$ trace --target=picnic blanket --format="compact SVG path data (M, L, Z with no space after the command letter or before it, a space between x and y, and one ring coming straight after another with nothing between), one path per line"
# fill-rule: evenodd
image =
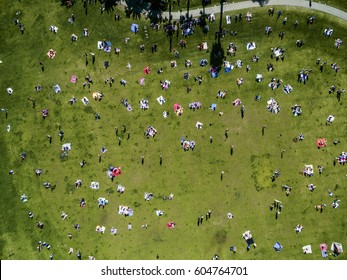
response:
M277 241L273 247L275 250L275 251L280 252L282 250L283 246L278 242Z
M120 205L118 209L118 214L128 216L133 216L133 210L127 206L121 205Z
M76 75L72 75L70 79L71 84L72 83L76 83L77 81L78 80Z
M203 127L203 123L202 123L198 121L195 126L196 126L197 129L201 129Z
M158 103L161 105L163 105L166 101L164 97L163 96L159 96L157 99Z
M274 98L269 98L271 99L267 101L267 110L272 113L276 114L280 111L280 107Z
M87 97L84 97L81 99L84 105L87 106L89 103L89 101Z
M22 194L20 198L21 202L25 203L26 202L28 201L28 197L24 194Z
M67 151L71 150L71 143L66 143L62 145L62 149L63 151Z
M134 23L130 26L132 27L130 28L132 32L137 33L139 29L139 25Z
M97 225L96 228L96 232L103 233L105 232L106 228L107 227Z
M172 221L170 221L170 222L166 224L167 228L169 229L173 229L175 227L176 223Z
M212 103L209 108L210 109L214 111L216 110L217 106L217 104L213 103Z
M97 48L100 50L104 50L104 52L111 52L111 49L112 43L108 41L98 41L97 44Z
M302 247L304 255L305 254L311 254L312 252L312 246L310 245L306 245Z
M321 245L320 243L320 248L323 259L324 258L328 257L328 253L327 252L328 247L326 243L322 243Z
M115 177L120 175L121 173L122 175L122 171L120 166L117 167L112 169L111 171L113 176Z
M238 97L237 99L236 99L232 102L233 106L237 106L243 103L241 101Z
M223 70L227 73L229 73L233 68L234 70L234 65L232 64L228 61L224 61L223 64L224 68L226 68Z
M99 182L93 182L95 181L91 182L90 186L91 188L96 190L99 189Z
M59 93L61 90L60 86L57 84L53 86L54 91L55 93Z
M258 82L262 82L263 81L263 77L262 74L257 74L256 77L256 81Z
M250 42L246 44L246 46L247 50L252 50L256 48L256 43L254 42Z

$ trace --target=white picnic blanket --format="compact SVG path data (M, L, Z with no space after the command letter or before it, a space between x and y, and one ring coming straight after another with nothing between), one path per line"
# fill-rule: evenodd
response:
M84 97L81 99L84 105L87 106L89 103L89 101L87 97Z
M255 42L249 42L251 43L247 43L246 46L247 50L252 50L256 48L256 46Z
M163 96L159 96L157 99L158 103L161 105L163 105L166 101L164 97Z
M201 129L203 127L203 123L199 122L197 122L195 126L196 126L197 129Z
M71 143L66 143L62 145L62 149L63 151L67 151L71 150Z
M307 245L302 247L304 255L305 254L311 254L312 253L312 249L311 245Z
M90 187L93 189L97 189L95 190L99 189L99 182L93 182L95 181L91 182Z

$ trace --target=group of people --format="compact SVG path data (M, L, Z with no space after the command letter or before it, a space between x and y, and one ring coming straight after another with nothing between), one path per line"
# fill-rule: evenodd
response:
M185 38L193 34L196 21L192 21L183 25L182 33ZM194 140L188 140L183 137L181 139L181 146L184 151L194 150L196 144ZM273 113L277 113L281 110L275 99L271 98L267 103L267 109ZM271 58L279 58L284 59L284 55L285 49L277 47L272 49ZM301 70L298 75L298 81L305 84L311 71ZM126 206L119 206L119 214L127 216L133 216L133 210ZM156 135L157 131L153 126L149 125L144 134L147 139ZM273 78L269 85L272 90L280 87L282 83L282 79ZM237 47L234 43L230 43L226 53L236 56ZM141 109L145 110L149 108L149 104L148 99L142 99L139 101ZM108 204L108 200L104 198L98 198L97 203L99 208L103 208ZM88 73L83 84L83 88L92 86L93 82ZM202 107L201 102L191 102L188 107L194 110ZM292 108L294 115L301 115L301 105L294 105ZM164 90L168 89L171 81L165 80L160 82L161 88ZM344 152L338 158L339 164L346 164L347 156ZM223 99L226 97L227 90L219 90L216 97ZM126 98L122 98L121 103L130 110L131 106ZM293 88L288 84L283 87L284 92L287 94L291 92ZM276 213L281 213L282 203L276 202L273 207L279 211ZM197 75L193 80L200 85L202 82L202 75ZM313 174L309 167L303 171L305 176L312 176ZM105 79L105 85L108 83L111 87L114 81L112 77ZM286 186L282 188L286 191L287 197L291 193L292 187ZM86 207L86 200L82 197L79 202L80 207ZM193 64L188 58L185 62L185 68L192 67ZM330 65L337 74L339 68L338 64L334 63ZM117 192L123 194L125 189L122 185L118 185ZM112 235L118 235L118 230L113 226L110 231ZM269 36L272 31L272 27L266 26L265 33ZM244 82L243 78L238 78L236 82L237 86L241 86ZM43 118L48 117L48 108L41 111ZM303 226L299 224L294 228L297 233L302 231ZM207 59L201 59L199 65L204 66L208 65ZM82 180L78 179L75 183L76 188L82 187ZM65 220L69 217L63 210L61 213L61 219ZM310 183L308 188L312 193L317 186ZM186 41L181 39L180 44L182 49L186 48ZM242 67L242 60L238 60L235 65L238 69ZM339 207L339 200L335 199L333 203L333 208ZM251 21L252 17L252 13L246 13L246 20ZM204 217L203 215L198 217L198 225L202 224ZM170 228L174 228L177 223L171 222L166 225ZM169 26L164 28L165 32L169 32L175 28ZM253 62L258 62L259 57L255 55L251 57ZM177 67L177 63L174 59L170 64L172 68ZM97 226L96 231L103 233L104 227ZM126 86L127 82L122 78L119 85ZM206 221L211 217L211 209L206 214ZM268 71L273 71L274 68L272 64L268 64ZM143 72L148 75L151 71L147 66ZM269 9L269 16L273 16L275 9ZM71 105L75 103L77 99L74 97L69 101ZM36 175L42 175L42 169L37 169ZM252 237L250 233L243 237L247 240ZM230 219L235 217L229 212L226 216ZM152 46L152 52L157 52L157 46ZM49 50L54 53L48 55L52 59L55 55L55 51ZM140 49L141 53L145 51L144 45L141 45ZM336 43L339 48L342 44L342 39ZM240 14L235 19L240 21L243 15ZM165 213L159 209L158 216L161 216ZM132 224L128 223L128 230L132 230ZM35 216L30 212L28 217L32 219ZM84 159L81 163L81 169L86 163ZM43 225L40 221L37 226L42 229ZM332 31L327 31L328 36L332 36ZM203 50L205 45L201 45L199 50ZM188 80L189 75L184 75L185 80ZM244 105L241 108L242 115L244 112ZM105 68L109 68L109 64L104 64ZM180 58L176 51L175 53L176 58ZM300 42L298 46L302 46L304 42ZM334 89L330 88L330 91L335 92L335 86ZM163 73L162 67L158 74ZM288 20L285 17L283 24ZM57 29L50 30L56 33ZM212 143L212 135L209 142ZM92 59L96 60L94 54ZM171 196L167 199L172 199L173 195ZM79 230L79 226L74 228ZM81 258L80 251L78 257ZM249 66L247 71L250 71ZM281 12L278 17L283 13ZM215 21L211 19L211 22Z

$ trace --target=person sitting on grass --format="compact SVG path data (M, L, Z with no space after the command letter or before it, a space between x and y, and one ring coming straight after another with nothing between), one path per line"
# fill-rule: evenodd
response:
M61 215L62 220L64 220L69 216L63 211L62 210Z
M304 227L301 225L299 224L294 227L294 228L296 232L296 233L300 233L303 229Z
M39 176L42 174L42 169L36 169L35 172L36 175Z
M53 59L55 57L56 53L57 52L52 49L50 49L47 54L50 59Z
M315 190L316 186L313 184L309 184L308 186L308 190L312 192Z

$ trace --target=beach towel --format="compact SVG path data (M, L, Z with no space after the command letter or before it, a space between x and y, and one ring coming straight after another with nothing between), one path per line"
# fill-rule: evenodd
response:
M71 84L72 83L76 83L77 81L78 80L76 75L72 75L70 79Z
M96 190L99 189L99 182L91 182L90 186L91 188Z
M163 96L159 96L157 99L158 103L161 105L163 105L166 101Z

